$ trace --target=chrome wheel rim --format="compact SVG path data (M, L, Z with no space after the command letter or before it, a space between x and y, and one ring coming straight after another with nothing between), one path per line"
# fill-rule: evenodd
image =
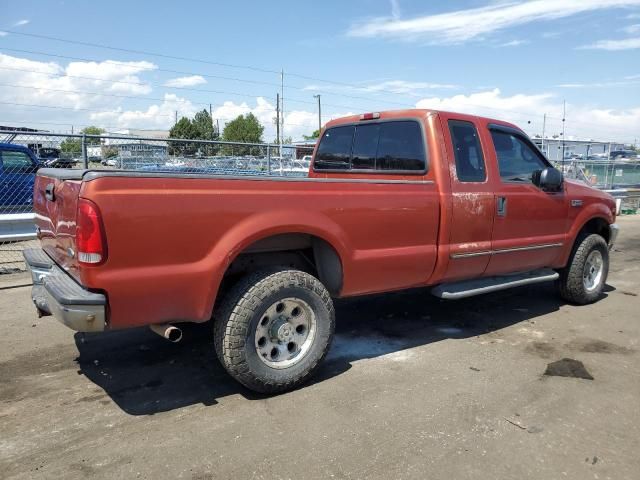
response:
M279 300L271 305L261 316L256 329L254 342L257 354L261 361L272 368L280 369L291 367L303 359L309 351L313 343L316 333L316 317L308 303L298 298L291 297Z
M601 251L595 250L589 254L585 263L583 274L583 282L586 292L592 292L598 288L602 280L604 268L604 263Z

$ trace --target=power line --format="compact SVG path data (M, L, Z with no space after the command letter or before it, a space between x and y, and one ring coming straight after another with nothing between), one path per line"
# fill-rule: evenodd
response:
M163 85L149 83L118 81L97 78L58 74L5 67L0 67L9 70L14 70L51 75L62 77L81 78L114 83L130 83L136 85L158 86L196 92L224 94L247 97L269 97L269 95L246 94L242 93L200 89L193 89L189 87L167 87ZM109 60L104 62L141 70L160 71L183 75L199 75L205 77L249 83L280 87L277 83L267 82L193 72L175 70L152 67L133 66L130 62L124 62ZM391 105L409 108L415 108L415 104L363 97L318 89L312 89L285 84L285 87L302 91L316 92L374 103L378 104L383 103ZM492 111L505 113L529 120L536 114L504 109L466 102L465 105ZM4 50L90 62L101 62L101 60L79 57L68 56L21 49L4 48ZM364 90L362 86L347 83L324 80L288 72L287 76L292 76ZM356 109L356 106L323 102L324 106L330 106L335 108ZM602 128L601 124L586 122L579 120L571 120L573 124L587 125ZM290 98L289 102L305 104L314 104L314 102ZM375 93L390 93L396 95L404 95L391 90L379 89ZM44 37L40 35L29 34L18 32L22 35ZM561 121L560 117L547 116L548 118ZM70 40L63 40L69 43L77 43ZM274 71L269 71L268 73L281 73Z
M273 86L280 89L281 84L230 77L194 72L187 72L168 69L148 67L138 67L134 66L129 62L122 62L110 60L106 61L95 59L59 55L42 52L18 49L4 48L4 50L15 52L47 56L89 62L104 63L121 65L125 67L134 68L138 71L160 71L183 75L196 76L264 85ZM313 89L285 84L284 87L306 92L319 92L324 94L359 100L363 100L370 103L383 103L391 105L415 108L414 104L365 97L318 89ZM162 84L158 84L124 81L115 81L93 77L85 77L66 74L59 74L51 72L43 72L35 70L21 69L9 67L0 67L1 69L43 74L61 77L79 78L116 83L124 83L144 86L148 85L152 86L155 85L167 88L206 92L208 90L198 89L192 89L188 87L173 87ZM351 106L347 106L339 104L325 103L325 105L340 108L354 108ZM295 99L289 99L290 102L294 102L308 104L314 104L314 102ZM375 93L383 92L383 90L377 90ZM227 93L214 91L212 93ZM266 95L254 95L263 97ZM246 96L255 96L246 94Z
M116 47L100 44L60 38L46 35L23 32L8 30L2 30L11 34L31 37L61 42L111 50L130 53L153 56L163 58L186 61L220 66L230 68L243 69L268 73L280 73L277 71L271 70L253 66L245 65L238 65L193 58L178 56L146 51Z
M12 34L87 46L117 51L158 57L214 65L229 68L243 69L265 73L279 74L279 71L248 65L233 64L179 56L170 55L154 52L130 49L88 42L79 41L44 35L8 30L4 30ZM330 80L289 72L287 76L363 90L362 86L349 83ZM356 96L324 91L325 94L333 95L379 103L392 103L399 106L415 108L414 105L378 99L372 99ZM534 114L502 109L475 104L465 103L469 106L506 113L530 120ZM261 82L243 79L235 79L228 77L200 74L204 76L253 83L275 84L267 82ZM387 93L395 95L405 95L396 91L384 89L377 89L375 93ZM205 93L215 93L248 96L255 96L248 94L241 94L233 92L211 91ZM175 70L161 69L153 67L148 69L184 74L189 74L189 72L182 72ZM571 121L574 123L595 126L602 129L600 124L578 121ZM325 103L325 105L351 109L352 106ZM31 53L54 56L61 58L74 58L40 52ZM300 90L310 90L305 87L287 86ZM109 62L132 66L126 62L109 61ZM300 100L291 99L288 101L294 101L300 103L313 103ZM30 52L25 50L11 49L7 48L6 50L15 51ZM170 88L187 88L183 87L166 87ZM121 98L136 98L131 96ZM259 95L263 97L269 97L266 95ZM143 97L147 100L152 98ZM322 91L314 89L314 91Z

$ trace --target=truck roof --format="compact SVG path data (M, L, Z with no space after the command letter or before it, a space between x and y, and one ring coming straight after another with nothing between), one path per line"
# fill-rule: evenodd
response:
M26 147L22 145L8 143L4 143L0 142L0 149L4 149L21 150L29 151L30 150Z
M505 121L492 118L475 115L465 114L454 112L450 112L442 110L426 109L404 109L400 110L390 110L375 112L375 114L378 114L380 119L393 118L423 118L429 114L439 114L454 115L458 118L472 122L474 121L481 120L502 125L521 130L518 126ZM356 114L335 119L330 121L326 124L326 128L342 124L361 122L361 114Z

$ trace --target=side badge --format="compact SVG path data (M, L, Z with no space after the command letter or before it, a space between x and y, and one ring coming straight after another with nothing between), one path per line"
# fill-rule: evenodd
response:
M580 199L575 199L571 200L571 206L574 207L580 207L583 205L583 201Z

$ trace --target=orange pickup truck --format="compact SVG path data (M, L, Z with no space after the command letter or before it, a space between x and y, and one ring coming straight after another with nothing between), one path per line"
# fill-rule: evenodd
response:
M520 129L504 121L431 110L403 110L352 116L328 122L316 146L308 177L226 176L203 172L40 169L34 188L34 203L40 248L24 251L34 281L32 298L40 315L52 314L75 331L103 331L147 325L170 340L180 340L180 322L206 322L213 319L213 343L222 364L233 377L252 390L277 393L298 386L313 374L329 349L335 325L333 298L429 286L432 294L445 299L455 299L537 282L557 281L560 293L569 303L586 304L598 299L607 278L610 248L617 235L614 198L581 182L564 179Z

